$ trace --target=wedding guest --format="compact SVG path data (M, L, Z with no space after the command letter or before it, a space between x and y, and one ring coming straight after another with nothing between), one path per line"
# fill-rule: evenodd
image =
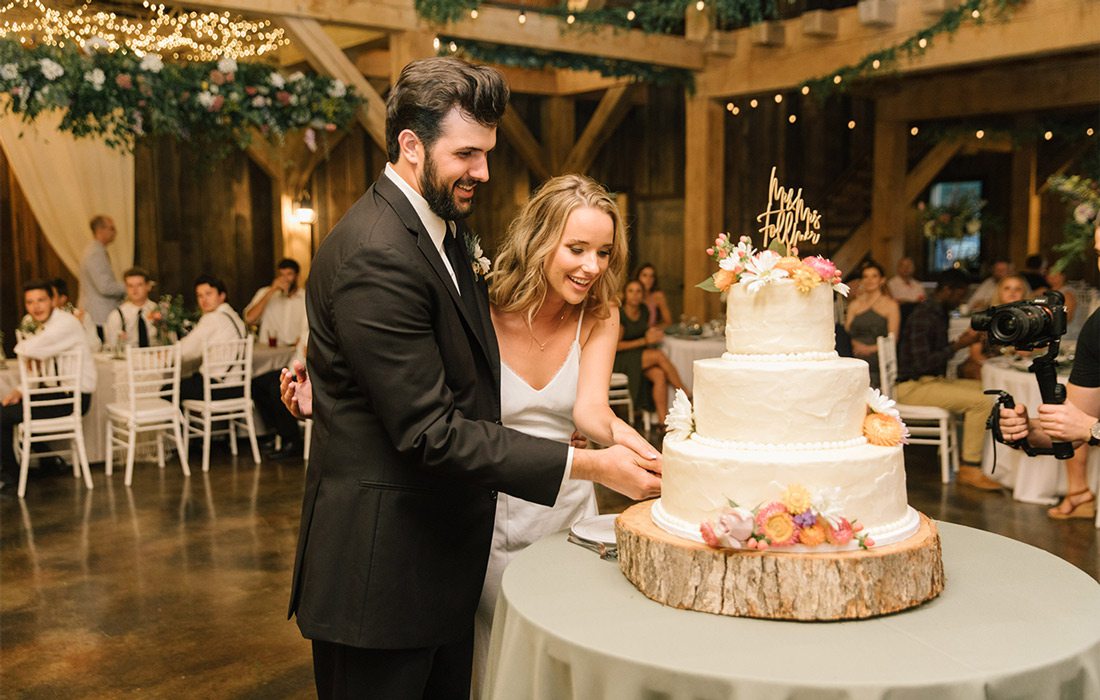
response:
M896 274L887 281L887 290L894 300L900 304L913 303L919 303L925 300L926 296L923 284L914 277L915 265L911 257L906 256L899 259L896 268Z
M1044 256L1039 254L1028 255L1025 261L1025 269L1019 273L1026 281L1033 292L1037 293L1041 293L1047 289L1047 284L1046 275L1048 271L1048 264Z
M850 337L853 356L868 362L871 386L879 387L879 366L877 350L877 338L891 334L897 339L900 329L900 308L898 302L889 296L884 285L884 270L877 262L869 261L862 266L859 278L858 294L849 300L844 327Z
M629 389L637 407L644 410L652 407L661 421L668 412L668 386L687 391L678 372L666 354L656 346L663 340L664 332L649 323L649 309L644 303L644 285L638 280L631 280L625 287L623 305L619 308L620 326L613 371L627 375Z
M643 263L635 273L634 278L640 282L645 290L644 303L648 310L648 322L650 326L663 329L671 323L671 315L665 294L660 288L655 266L650 263Z
M45 359L78 349L84 357L80 382L82 415L88 411L97 380L96 368L79 322L74 315L53 308L53 289L48 281L38 280L26 283L23 288L24 306L34 328L21 338L14 348L18 361ZM0 485L0 489L15 484L18 478L18 466L13 447L13 426L23 421L22 395L20 389L14 389L0 401ZM36 407L34 418L52 418L71 414L71 408L67 405ZM51 398L63 398L60 394Z
M1046 277L1048 290L1057 291L1063 295L1066 312L1067 328L1062 340L1075 340L1079 337L1085 318L1085 313L1079 316L1075 313L1078 307L1078 300L1076 292L1068 285L1066 275L1061 271L1051 270Z
M1001 347L993 345L990 341L988 333L983 331L978 341L970 345L968 357L958 368L958 377L981 380L981 369L987 359L1001 354ZM1020 301L1030 296L1031 290L1027 282L1021 274L1009 274L999 282L992 301L991 306Z
M297 419L282 404L280 382L282 370L274 370L252 378L252 395L254 403L263 421L264 426L271 427L280 439L281 445L278 450L272 450L268 456L275 460L291 459L301 457L303 453L302 437ZM296 362L304 365L306 361L306 351L308 344L309 329L307 316L303 313L291 366Z
M159 335L156 323L161 317L157 304L149 298L153 285L148 272L141 267L133 267L124 272L123 277L127 293L126 300L110 314L104 327L105 344L111 348L119 344L140 347L147 347L157 344Z
M67 283L64 278L55 278L48 281L53 292L53 305L54 309L73 315L81 324L85 339L88 345L90 352L94 353L99 351L101 347L101 341L96 329L89 316L85 311L74 307L70 300ZM20 325L32 323L31 315L25 314Z
M126 289L114 275L107 248L116 238L117 230L113 219L104 215L97 215L91 219L90 223L93 239L86 247L81 260L79 272L80 307L90 315L101 340L103 339L103 327L109 315L125 297Z
M903 326L898 346L898 383L896 390L898 403L937 406L947 410L964 413L962 456L958 477L958 483L986 490L999 490L1002 485L983 474L980 465L985 432L985 423L992 407L992 400L984 394L981 383L972 379L946 379L947 362L957 351L970 345L979 338L978 331L967 329L954 341L948 341L949 313L961 304L967 293L969 282L965 274L958 270L950 269L942 272L934 294L914 310Z
M296 345L306 312L304 290L299 287L300 264L291 258L284 258L276 265L276 276L270 285L260 288L244 310L244 321L250 325L259 325L258 337L261 342L273 345Z
M997 286L1001 279L1013 272L1011 263L1003 258L999 258L992 263L990 276L983 280L971 295L967 303L970 313L982 310L989 307Z
M226 300L227 294L225 283L221 279L204 273L195 279L194 288L197 302L202 314L195 326L179 343L183 366L193 366L202 361L203 348L206 344L247 338L247 330L243 322ZM203 398L203 376L206 370L200 363L196 371L181 379L180 388L180 400ZM240 386L232 389L213 389L212 398L230 398L244 395ZM224 371L221 375L211 377L216 382L224 377Z

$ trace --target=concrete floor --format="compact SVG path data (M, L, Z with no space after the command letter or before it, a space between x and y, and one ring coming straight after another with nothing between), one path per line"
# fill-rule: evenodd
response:
M70 474L32 475L25 500L0 496L0 696L34 698L193 697L244 698L309 697L312 693L310 648L285 616L303 481L302 464L265 462L258 468L247 458L233 458L225 451L213 460L210 472L185 479L173 461L164 471L149 463L136 465L133 488L123 487L121 470L108 480L99 464L93 468L95 489L87 492ZM1014 502L1006 495L938 483L939 468L932 448L913 447L907 454L910 503L931 517L989 530L1047 549L1100 579L1100 544L1090 520L1051 521L1041 507ZM603 491L600 507L607 512L621 510L628 502Z

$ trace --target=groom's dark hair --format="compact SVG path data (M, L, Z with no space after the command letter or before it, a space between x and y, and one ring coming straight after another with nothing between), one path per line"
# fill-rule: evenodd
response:
M475 65L454 57L431 57L411 62L404 67L386 102L386 133L387 155L390 163L396 163L399 155L398 135L407 128L419 137L427 151L441 135L441 123L446 114L456 106L483 126L494 127L501 119L509 99L509 90L501 74L491 67Z

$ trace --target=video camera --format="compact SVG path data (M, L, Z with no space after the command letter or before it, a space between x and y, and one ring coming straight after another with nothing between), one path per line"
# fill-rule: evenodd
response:
M1058 382L1056 360L1062 335L1066 332L1067 317L1062 294L1056 291L1048 291L1041 297L1028 301L1021 301L992 307L972 316L971 327L975 330L988 332L991 343L1010 346L1024 351L1047 346L1047 354L1034 358L1028 370L1036 375L1043 403L1058 404L1065 402L1065 387ZM1071 458L1074 452L1071 442L1054 442L1050 448L1033 448L1025 440L1005 441L999 427L999 415L1001 407L1014 408L1014 398L1004 390L988 390L984 393L998 396L987 423L996 441L1024 451L1030 456L1051 455L1063 460Z

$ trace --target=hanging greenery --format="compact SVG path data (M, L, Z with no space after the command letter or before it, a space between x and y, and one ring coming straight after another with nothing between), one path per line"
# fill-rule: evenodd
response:
M981 210L987 202L965 193L940 206L927 206L923 201L917 206L922 222L922 230L925 237L930 240L959 238L976 233L982 229Z
M694 75L690 70L667 67L644 63L561 52L547 51L507 45L468 41L441 36L439 54L458 54L477 61L507 66L534 69L540 69L548 67L569 69L581 71L595 71L607 77L630 77L636 80L656 85L677 85L686 87L691 92L694 88Z
M168 62L153 54L137 55L124 50L113 52L46 46L25 47L9 39L0 39L0 93L7 96L0 108L0 113L14 112L30 123L45 111L62 110L61 129L78 137L97 136L116 149L131 150L137 138L147 135L166 135L211 145L208 154L219 155L231 146L246 149L254 131L279 140L291 131L302 129L309 144L321 133L342 129L353 119L362 99L343 83L327 77L297 73L286 76L267 64L245 63L226 58L219 61L184 63Z
M826 75L805 82L801 87L808 88L810 94L822 99L835 92L845 91L850 84L858 79L883 75L895 70L903 58L910 59L923 54L932 46L936 37L945 34L954 35L962 25L969 23L981 25L991 18L997 21L1006 21L1012 13L1025 0L964 0L959 6L949 9L933 24L917 32L898 44L870 53L857 63L844 66Z

